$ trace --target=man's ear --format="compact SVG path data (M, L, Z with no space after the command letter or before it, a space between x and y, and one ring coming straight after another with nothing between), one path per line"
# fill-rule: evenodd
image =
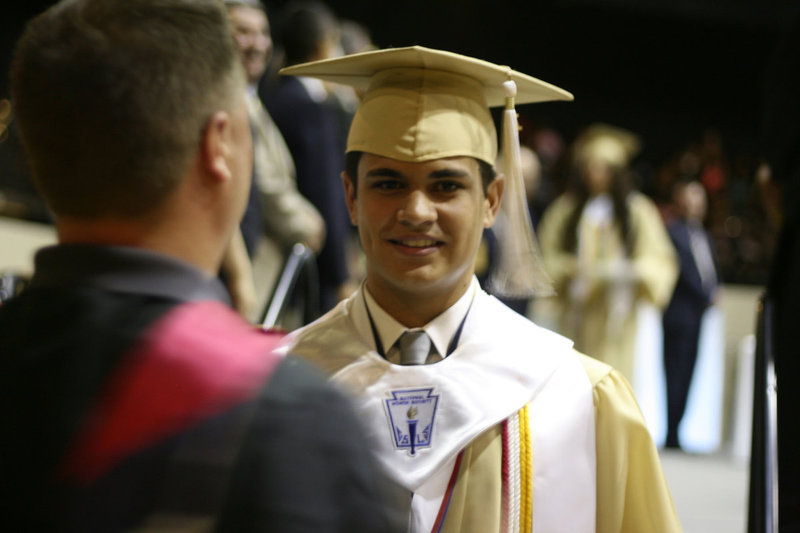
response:
M229 181L232 177L232 170L229 163L232 150L231 122L229 114L224 111L217 111L211 116L206 125L201 142L201 152L203 167L207 170L209 175L220 181Z
M358 225L356 205L356 185L347 172L342 172L341 177L344 188L347 206L351 222L352 225L357 226Z
M495 220L501 204L505 188L505 176L502 174L498 174L489 184L486 189L484 221L484 227L488 228L492 226Z

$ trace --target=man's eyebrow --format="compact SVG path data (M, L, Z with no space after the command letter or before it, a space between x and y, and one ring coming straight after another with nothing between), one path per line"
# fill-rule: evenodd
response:
M458 169L453 169L447 168L434 171L430 174L429 173L429 178L435 179L452 178L463 178L471 176L466 170Z
M469 172L465 170L445 168L433 171L428 175L428 179L465 178L470 176ZM370 178L390 178L401 179L406 177L403 173L395 169L386 167L380 167L367 171L365 177Z
M394 169L385 167L380 167L367 171L365 177L370 178L394 178L399 179L405 177L402 173Z

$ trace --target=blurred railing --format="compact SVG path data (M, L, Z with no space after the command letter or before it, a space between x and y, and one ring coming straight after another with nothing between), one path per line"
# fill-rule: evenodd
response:
M769 297L765 295L760 299L758 317L754 377L753 412L748 519L748 533L778 533L778 499L777 386L773 348L773 334L772 330L773 310Z
M18 294L29 284L29 278L26 276L18 273L6 271L0 271L0 304L5 301Z
M297 243L293 247L286 259L266 305L258 321L265 329L276 327L290 331L311 322L320 315L318 274L315 257L312 251L304 245Z

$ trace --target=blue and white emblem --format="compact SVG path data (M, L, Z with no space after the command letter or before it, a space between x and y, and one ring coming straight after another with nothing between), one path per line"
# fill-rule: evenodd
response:
M433 388L412 389L391 391L392 398L385 400L386 410L392 432L395 449L407 449L410 456L415 456L418 448L426 448L431 446L433 427L439 396L433 394Z

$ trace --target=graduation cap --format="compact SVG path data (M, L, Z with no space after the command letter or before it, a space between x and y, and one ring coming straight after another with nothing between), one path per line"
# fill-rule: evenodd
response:
M507 67L445 51L415 46L372 51L292 66L281 70L281 74L312 77L353 87L363 96L350 128L346 151L360 151L408 162L420 162L447 157L470 156L494 165L497 154L497 134L490 111L491 107L505 106L503 139L506 175L506 188L502 208L511 230L501 242L501 265L497 271L501 276L491 281L495 293L519 296L551 292L536 246L526 202L520 162L518 130L515 105L557 100L573 100L571 93L555 86Z

